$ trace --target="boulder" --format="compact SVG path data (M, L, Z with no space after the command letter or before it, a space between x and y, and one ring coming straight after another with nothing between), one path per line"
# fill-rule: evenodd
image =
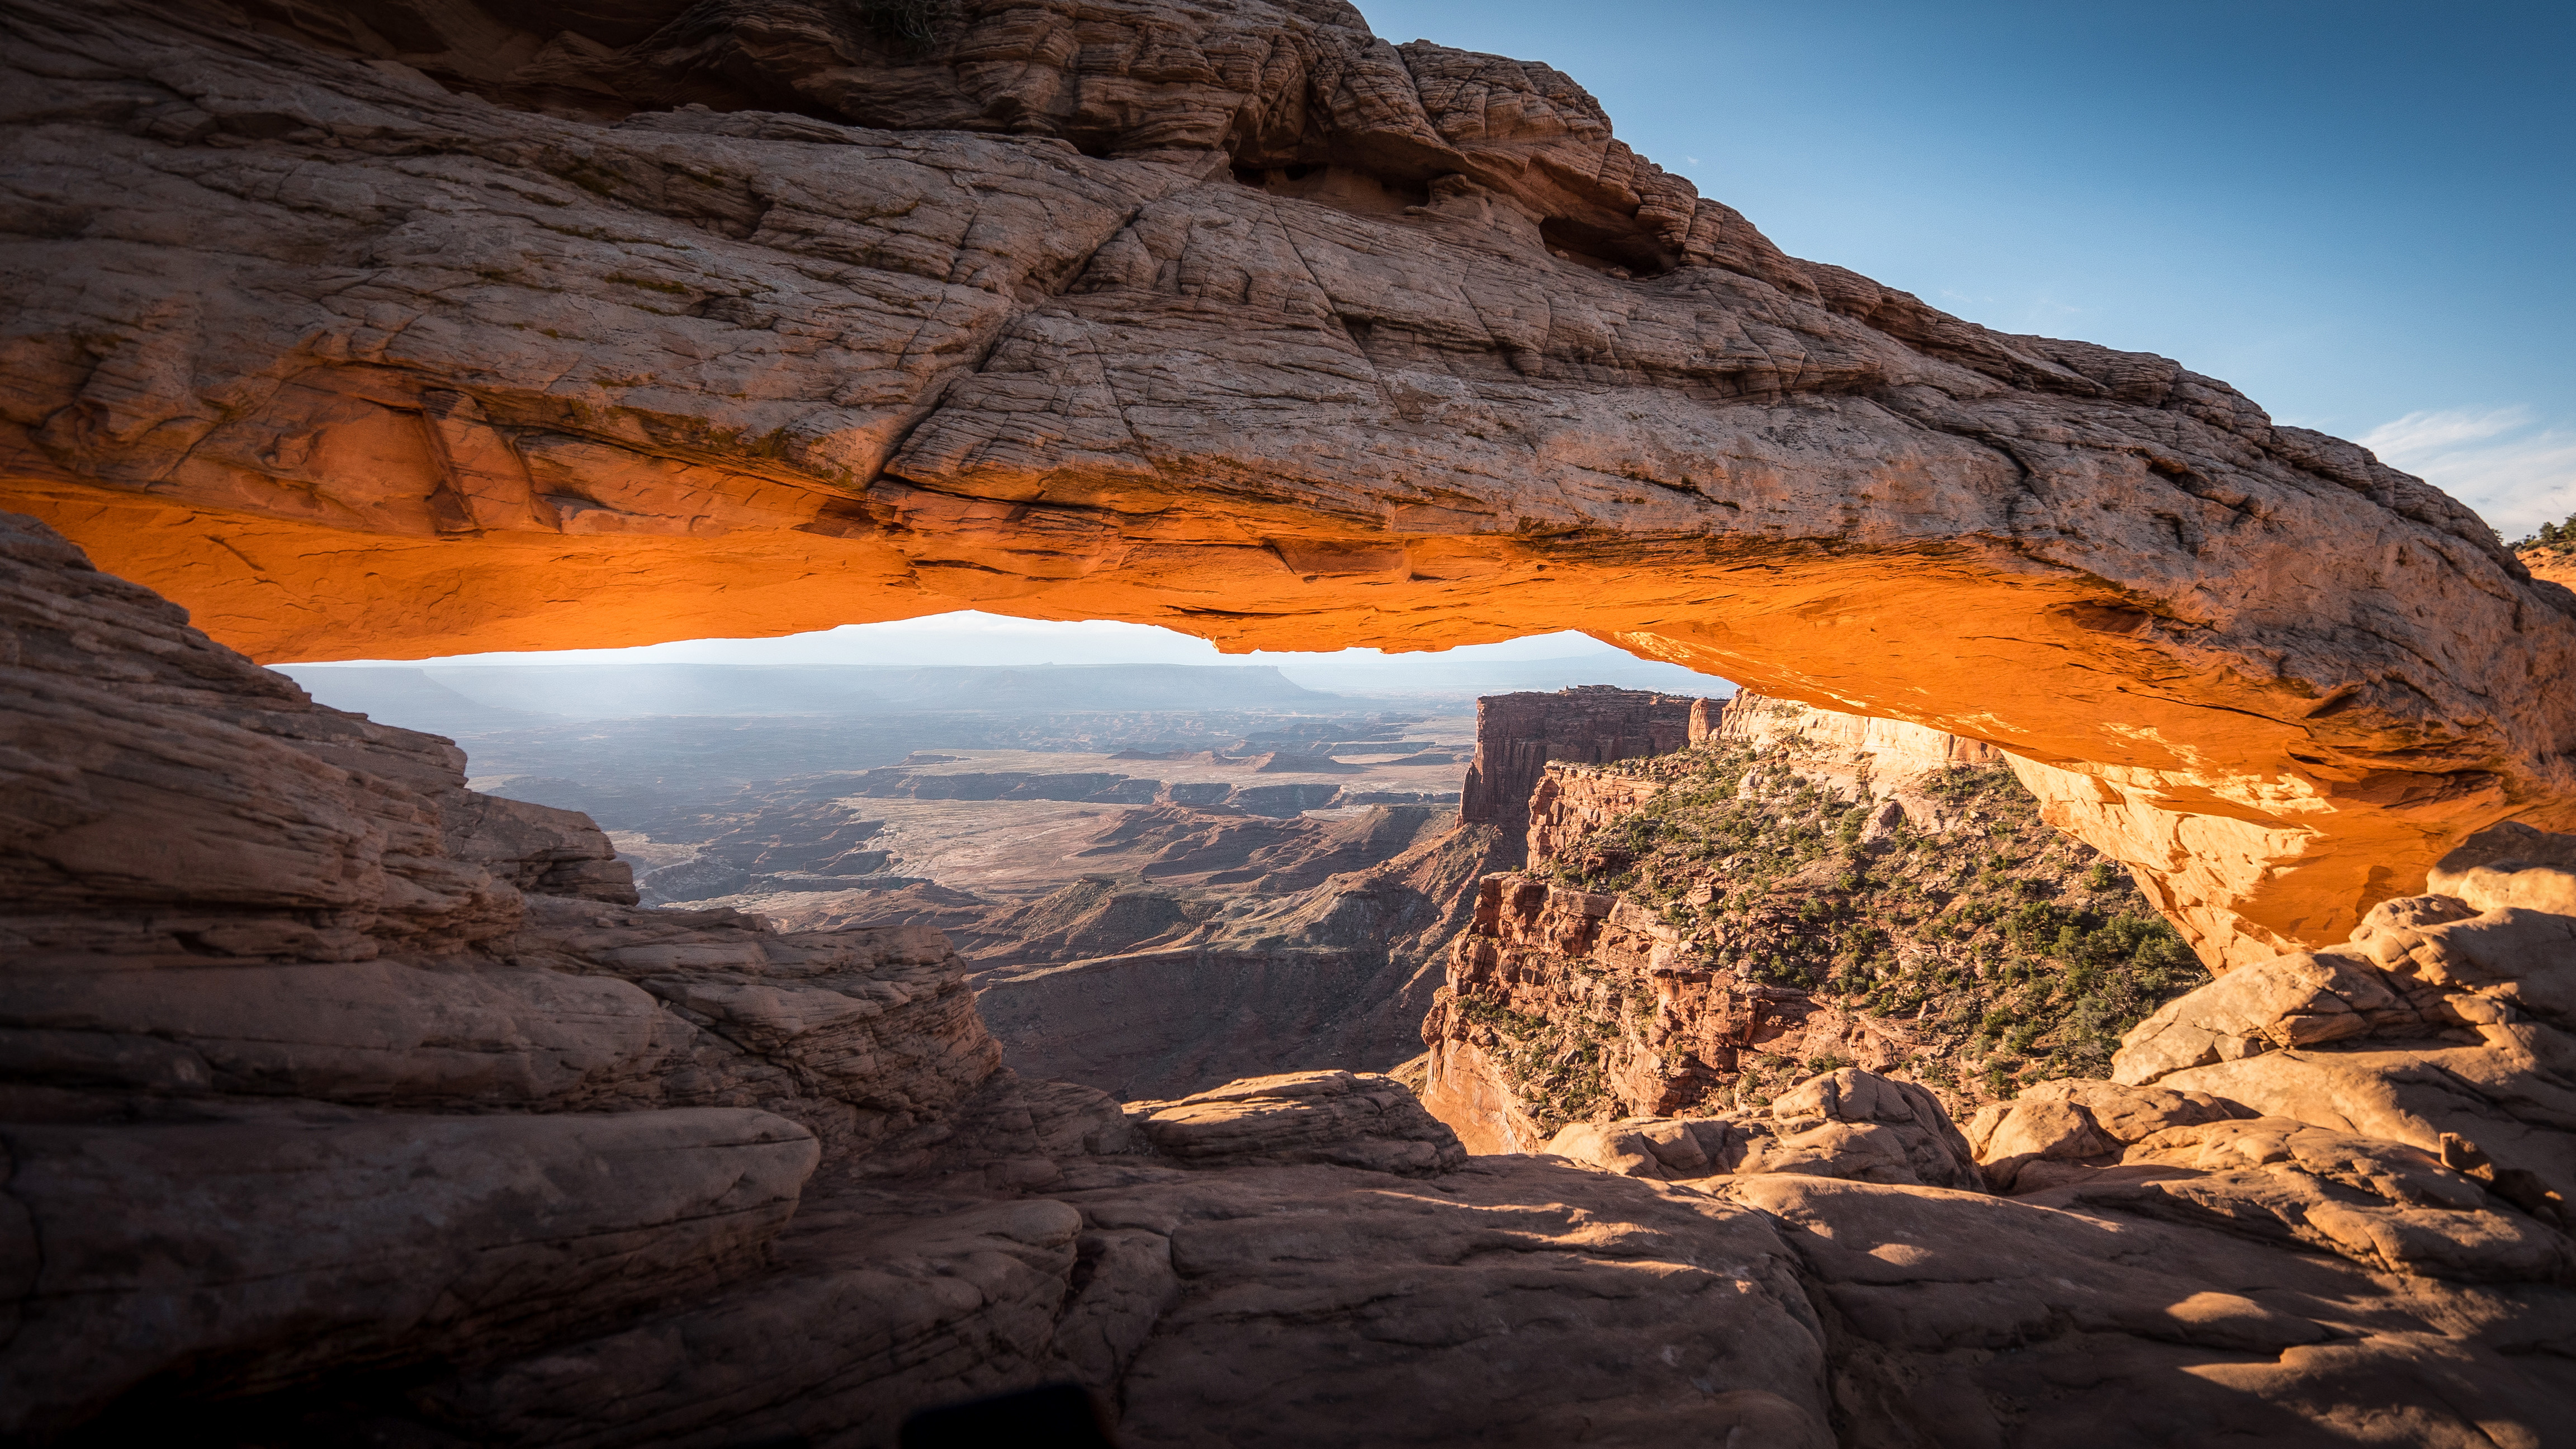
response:
M1391 1077L1370 1073L1319 1071L1246 1079L1169 1102L1139 1101L1125 1108L1156 1152L1189 1167L1329 1163L1414 1176L1454 1171L1467 1156L1455 1133L1424 1110L1415 1094Z
M2562 1029L2576 1028L2576 915L2502 905L2471 915L2471 903L2455 897L2429 896L2392 900L2374 908L2354 934L2354 945L2422 995L2438 998L2465 992L2516 1007L2520 1012ZM2468 1024L2496 1018L2475 1003L2452 1001L2433 1006L2430 1017L2445 1024ZM2535 872L2517 871L2515 881Z
M1800 1083L1760 1112L1687 1119L1632 1117L1613 1122L1570 1124L1551 1138L1542 1151L1623 1176L1682 1181L1767 1173L1788 1173L1980 1191L1986 1186L1968 1144L1928 1089L1845 1067Z
M2421 1030L2424 1021L2380 970L2358 952L2341 950L2280 956L2241 967L2159 1008L2125 1036L2114 1063L2113 1080L2139 1086L2186 1068L2239 1059L2281 1047L2307 1046L2368 1035L2380 1030Z
M2367 913L2348 946L2247 966L2166 1005L2126 1036L2113 1064L2116 1080L2212 1095L2333 1131L2404 1144L2473 1170L2502 1199L2559 1228L2575 1225L2567 1205L2576 1199L2576 1091L2566 1086L2576 1053L2576 920L2507 901L2550 898L2552 873L2576 851L2576 839L2519 828L2488 831L2448 859L2445 883L2484 892L2477 901L2440 894L2386 900Z
M2426 892L2432 895L2459 898L2471 911L2486 912L2515 908L2563 917L2576 917L2576 835L2554 834L2521 822L2508 821L2468 840L2437 862L2427 874Z
M2118 1163L2123 1148L2169 1128L2257 1115L2250 1108L2205 1094L2090 1080L2063 1080L2035 1085L2011 1101L1982 1106L1963 1132L1988 1182L2000 1193L2032 1191L2082 1179L2088 1170Z
M2576 1272L2576 1248L2563 1233L2491 1198L2479 1183L2445 1166L2438 1155L2398 1142L2358 1137L2284 1118L2255 1118L2167 1128L2126 1149L2120 1160L2126 1167L2187 1169L2174 1174L2134 1172L2103 1175L2027 1199L2054 1206L2119 1204L2127 1212L2207 1223L2223 1230L2320 1247L2380 1271L2473 1281L2560 1282Z
M1721 1195L1776 1216L1836 1339L1834 1391L1843 1443L2097 1446L2120 1449L2242 1442L2483 1445L2552 1443L2568 1404L2561 1345L2576 1343L2576 1297L2559 1288L2499 1287L2382 1273L2333 1251L2285 1251L2278 1238L2216 1229L2212 1215L2147 1214L2094 1194L2074 1205L1776 1174L1728 1179Z
M278 1388L338 1367L394 1365L531 1348L591 1323L742 1274L787 1223L819 1154L812 1134L771 1113L731 1109L459 1118L310 1109L228 1110L204 1119L121 1125L16 1123L0 1128L23 1245L7 1255L36 1265L16 1304L16 1331L0 1355L0 1431L13 1439L65 1430L157 1376L218 1378L235 1394Z

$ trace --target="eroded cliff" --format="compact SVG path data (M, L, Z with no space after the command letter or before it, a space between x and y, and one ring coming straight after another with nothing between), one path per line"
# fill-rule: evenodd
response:
M1470 924L1452 945L1446 985L1424 1027L1426 1100L1478 1150L1533 1150L1569 1123L1762 1105L1788 1085L1848 1064L1930 1087L1950 1110L1964 1111L2031 1081L2107 1073L2118 1036L2166 997L2208 978L2177 936L2115 865L2043 823L2036 803L1990 748L1920 729L1739 694L1720 710L1702 709L1692 749L1608 767L1552 766L1532 794L1526 870L1486 877Z
M0 519L0 922L9 953L0 981L0 1263L8 1264L0 1433L31 1440L885 1446L914 1409L1054 1380L1096 1393L1127 1445L1675 1443L1706 1435L1799 1448L1945 1438L2020 1445L2390 1436L2421 1444L2545 1444L2567 1413L2562 1364L2576 1338L2560 1182L2534 1153L2570 1136L2537 1063L2559 1060L2567 843L2514 837L2374 923L2366 953L2245 970L2174 1004L2135 1064L2158 1085L2031 1095L1964 1138L1925 1091L1845 1068L1782 1092L1760 1116L1615 1125L1550 1157L1476 1157L1387 1077L1315 1071L1132 1104L1000 1071L942 940L919 930L780 933L734 913L642 910L587 820L470 793L446 743L319 708L27 519ZM2513 1107L2525 1136L2354 1121L2340 1126L2165 1089L2175 1075L2256 1061L2411 1084L2429 1045ZM2353 997L2371 1029L2314 1045L2332 994ZM2009 1167L2017 1191L2055 1172L2093 1175L2016 1200L1981 1190Z
M1529 837L1531 798L1550 762L1598 763L1671 752L1689 738L1696 700L1595 686L1549 693L1525 692L1480 698L1477 703L1477 749L1462 788L1460 820L1492 826L1501 838L1498 865L1521 864Z
M765 0L698 9L12 2L0 453L8 494L259 657L390 656L784 631L963 607L1166 623L1235 646L1424 648L1570 626L1786 696L1922 723L2011 749L2068 826L2146 875L2213 965L2334 940L2449 847L2497 819L2576 824L2569 760L2576 608L2451 499L2166 359L1977 328L1835 266L1787 259L1741 216L1627 150L1583 89L1546 65L1377 39L1341 4L964 1L907 37L840 6Z

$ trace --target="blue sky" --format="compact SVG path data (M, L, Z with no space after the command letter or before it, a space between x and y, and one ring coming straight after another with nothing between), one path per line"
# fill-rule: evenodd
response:
M1967 4L1590 3L1537 0L1362 0L1377 34L1547 61L1591 89L1631 146L1742 211L1789 253L1844 265L1978 323L2160 353L2240 387L2278 419L2356 439L2469 502L2511 539L2576 508L2576 71L2576 5L2311 3Z

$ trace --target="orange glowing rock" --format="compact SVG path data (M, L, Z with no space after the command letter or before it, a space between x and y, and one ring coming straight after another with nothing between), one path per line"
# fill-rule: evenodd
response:
M181 28L157 12L30 2L20 22L62 55L9 153L66 199L63 220L10 236L11 323L0 367L0 500L46 519L107 567L184 603L207 632L263 660L408 656L776 633L959 609L1159 623L1236 648L1436 648L1569 627L1795 700L1929 726L2009 750L2058 822L2134 868L2215 965L2336 939L2465 835L2505 818L2576 829L2576 594L2532 579L2471 512L2347 442L2275 424L2235 390L2162 358L1978 328L1839 268L1788 259L1737 215L1614 142L1597 105L1556 72L1419 44L1396 51L1350 25L1251 1L1116 12L1089 41L1037 44L997 10L926 60L746 42L722 74L628 37L546 48L546 70L471 65L465 41L415 56L447 85L377 62L326 5L295 10L312 43ZM122 120L145 78L185 100L152 126Z

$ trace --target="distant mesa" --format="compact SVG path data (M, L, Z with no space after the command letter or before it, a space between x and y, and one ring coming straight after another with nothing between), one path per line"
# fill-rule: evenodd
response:
M1366 766L1347 764L1326 755L1305 755L1274 751L1247 758L1239 762L1255 773L1348 774L1364 773Z
M1550 762L1599 763L1670 753L1688 743L1695 705L1706 712L1703 700L1595 685L1548 693L1524 692L1479 699L1476 754L1463 783L1462 821L1494 825L1500 830L1499 859L1517 867L1525 856L1530 797Z

